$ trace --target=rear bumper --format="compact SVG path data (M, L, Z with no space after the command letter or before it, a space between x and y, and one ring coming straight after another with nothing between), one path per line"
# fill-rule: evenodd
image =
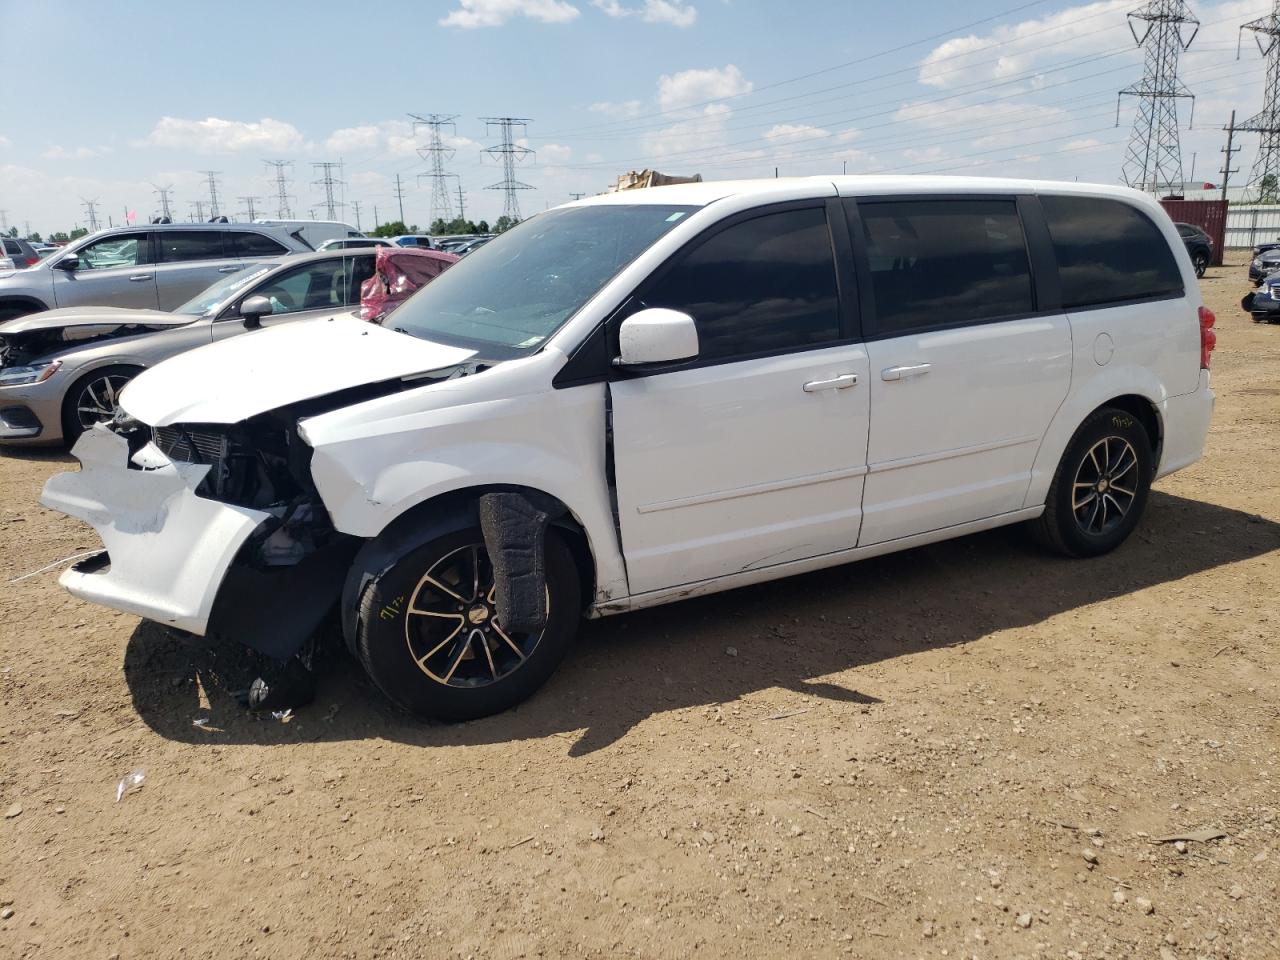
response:
M100 425L84 433L72 451L82 464L80 472L60 473L47 480L40 503L91 524L103 541L109 562L85 563L64 572L59 581L76 597L199 634L205 633L219 588L240 547L268 514L199 497L194 492L209 467L170 461L148 446L150 469L129 469L127 441Z
M1162 477L1184 468L1199 460L1203 453L1216 399L1210 384L1210 372L1201 369L1198 389L1190 393L1167 399L1162 409L1164 428L1163 448L1156 477Z

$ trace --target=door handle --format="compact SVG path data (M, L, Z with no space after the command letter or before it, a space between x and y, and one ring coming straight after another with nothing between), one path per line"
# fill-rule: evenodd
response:
M882 370L882 380L887 381L895 381L908 379L924 375L931 370L930 362L910 365L896 366Z
M239 265L231 265L218 268L218 273L233 273L243 268Z
M831 379L810 381L802 384L802 391L809 393L832 389L844 389L854 386L857 382L857 376L853 374L843 374Z
M128 278L130 282L135 282L146 281L152 279L152 274L137 274L135 275L130 275Z

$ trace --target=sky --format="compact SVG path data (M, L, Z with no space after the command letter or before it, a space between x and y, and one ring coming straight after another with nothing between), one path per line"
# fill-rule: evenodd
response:
M432 215L431 164L417 153L429 136L409 115L457 116L444 133L453 215L460 184L467 217L492 221L504 211L501 162L483 149L504 142L485 117L524 117L512 140L527 151L517 165L519 210L526 215L604 189L625 171L646 168L709 179L848 173L947 173L1118 182L1135 106L1127 97L1116 114L1117 90L1142 78L1142 58L1124 18L1141 0L1076 4L1038 0L832 4L794 0L386 0L366 5L313 0L274 3L116 0L112 4L0 0L0 61L6 81L0 101L0 210L8 224L47 233L86 224L85 200L96 200L101 225L160 212L156 187L169 187L173 218L186 219L210 199L206 171L215 170L221 212L245 220L250 196L259 217L277 215L277 191L264 160L288 160L292 215L327 217L320 162L339 162L338 217L364 227L399 217L395 178L401 177L405 221L426 227ZM1237 59L1239 25L1270 12L1271 0L1190 3L1202 26L1181 61L1180 76L1197 99L1179 102L1184 170L1198 181L1219 182L1225 126L1233 108L1241 121L1261 110L1265 62L1249 35ZM1257 150L1257 134L1244 134L1234 163L1246 178Z

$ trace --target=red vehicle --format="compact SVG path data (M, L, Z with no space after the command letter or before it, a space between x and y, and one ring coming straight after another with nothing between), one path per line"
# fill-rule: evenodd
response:
M434 279L459 260L458 256L433 250L391 247L381 247L377 249L374 275L362 284L359 317L368 321L381 324L389 314L422 286Z

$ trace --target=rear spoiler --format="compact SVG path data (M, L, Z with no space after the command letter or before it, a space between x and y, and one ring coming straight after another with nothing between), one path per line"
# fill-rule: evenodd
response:
M294 239L301 243L308 249L314 252L315 248L305 238L302 233L302 228L299 228L288 235Z

